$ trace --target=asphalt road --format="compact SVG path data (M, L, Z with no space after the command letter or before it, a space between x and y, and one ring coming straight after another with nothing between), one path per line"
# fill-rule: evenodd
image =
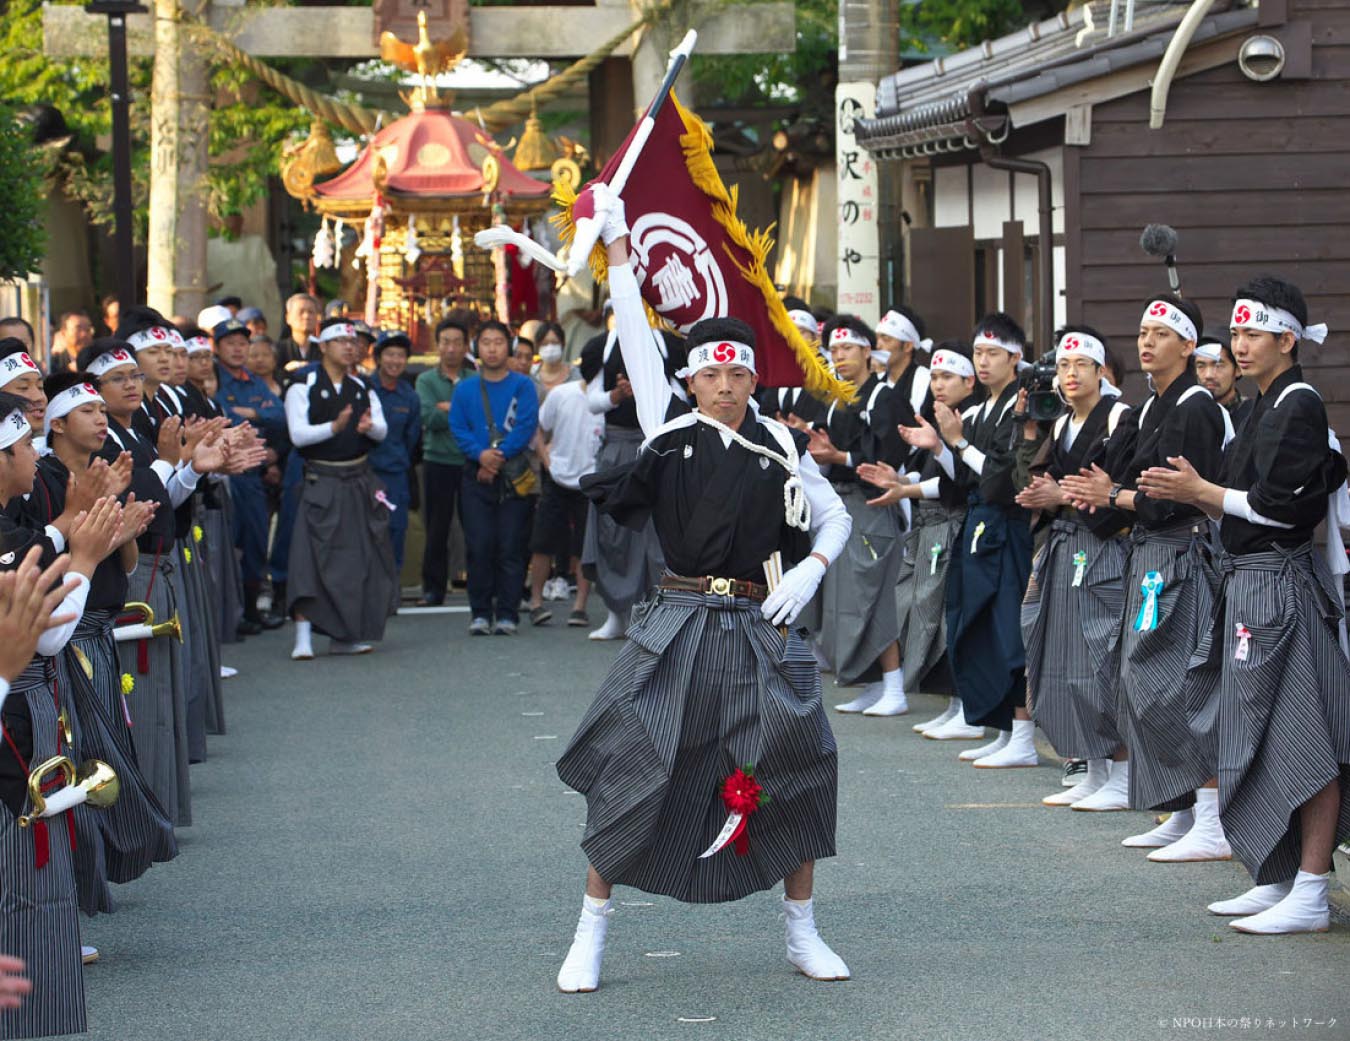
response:
M844 1041L899 1038L1017 1041L1100 1038L1122 1041L1190 1036L1350 1038L1350 924L1318 937L1239 937L1203 908L1250 885L1238 864L1153 865L1117 840L1148 825L1142 814L1081 814L1041 807L1038 799L1058 786L1058 770L977 771L954 761L959 745L926 741L909 731L914 716L884 721L831 715L840 746L839 858L818 865L817 922L854 972L853 981L824 985L795 974L784 960L778 892L723 906L689 906L620 889L599 993L561 996L552 983L579 911L585 862L578 845L585 800L563 788L552 768L616 650L558 625L509 638L468 638L466 614L398 618L376 655L290 663L288 629L225 650L241 674L227 683L229 734L211 740L209 761L193 767L195 825L181 833L181 857L120 890L121 910L84 924L104 959L85 973L92 1038L120 1041L340 1041L675 1039ZM919 719L937 712L938 699L921 698ZM847 699L827 686L827 704Z

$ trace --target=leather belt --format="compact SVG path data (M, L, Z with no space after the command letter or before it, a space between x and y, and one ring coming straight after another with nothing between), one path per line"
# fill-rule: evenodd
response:
M659 588L672 590L731 597L741 597L762 602L768 595L768 588L760 583L710 576L694 578L672 575L662 576Z

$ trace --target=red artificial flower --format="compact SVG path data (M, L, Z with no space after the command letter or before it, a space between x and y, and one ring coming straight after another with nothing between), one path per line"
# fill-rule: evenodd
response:
M754 777L754 766L748 764L745 768L734 771L723 783L721 794L724 805L730 814L741 814L741 819L729 842L733 842L736 854L741 857L748 854L748 842L747 825L750 815L770 799Z

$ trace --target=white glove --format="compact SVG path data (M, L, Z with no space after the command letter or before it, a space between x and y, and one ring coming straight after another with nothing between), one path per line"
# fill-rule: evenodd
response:
M621 197L615 193L609 185L603 182L598 182L589 188L592 194L595 208L595 221L601 226L601 239L607 245L630 234L626 219L624 203Z
M813 597L826 572L826 566L817 557L809 556L785 574L776 589L768 595L761 607L762 615L776 625L791 625Z

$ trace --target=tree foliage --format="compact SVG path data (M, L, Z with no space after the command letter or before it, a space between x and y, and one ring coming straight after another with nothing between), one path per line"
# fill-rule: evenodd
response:
M44 235L41 219L41 208L43 197L43 165L33 163L34 150L29 130L8 107L0 107L0 278L22 277L40 267L43 255Z

